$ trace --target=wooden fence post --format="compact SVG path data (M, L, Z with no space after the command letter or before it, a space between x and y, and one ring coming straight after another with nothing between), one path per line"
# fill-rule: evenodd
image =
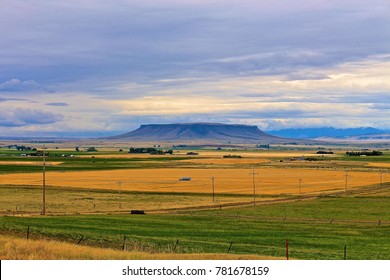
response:
M179 242L179 239L177 239L173 249L174 253L176 250L176 248Z
M30 230L30 226L27 227L26 239L28 240L29 238Z
M126 235L125 235L123 240L122 251L126 251Z
M348 246L344 245L344 260L348 259L347 258L347 247Z
M77 244L79 245L82 241L84 237L82 234L81 237L78 242Z
M289 246L288 239L286 239L286 260L289 260Z
M231 241L228 251L229 254L232 247L233 241Z

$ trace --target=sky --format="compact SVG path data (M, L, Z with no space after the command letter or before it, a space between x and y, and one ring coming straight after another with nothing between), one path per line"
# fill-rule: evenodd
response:
M130 131L142 124L192 122L212 122L257 125L260 129L267 130L332 126L338 128L364 127L368 126L390 130L390 1L386 0L309 0L223 0L151 0L135 1L72 0L62 1L40 0L31 1L13 0L0 0L0 136L22 136L107 135Z

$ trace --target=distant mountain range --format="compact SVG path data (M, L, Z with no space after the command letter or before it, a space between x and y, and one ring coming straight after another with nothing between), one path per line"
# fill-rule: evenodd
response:
M129 140L127 141L146 142L155 141L178 142L183 141L192 142L208 142L231 143L282 143L291 142L292 140L279 137L268 134L260 130L257 126L253 126L236 124L204 123L177 123L175 124L152 124L142 125L136 130L123 134L110 137L106 137L106 139Z
M349 138L346 140L353 141L374 141L381 142L386 141L386 142L390 141L390 133L380 133L376 134L370 134L347 137Z
M373 138L376 136L382 135L382 139L390 139L390 138L386 138L388 134L384 131L375 128L369 127L350 128L344 129L339 129L331 127L322 127L320 128L306 128L286 129L267 131L266 132L275 136L291 138L304 139L332 138L344 139L353 137L358 140L360 138L357 136L361 136L361 140Z

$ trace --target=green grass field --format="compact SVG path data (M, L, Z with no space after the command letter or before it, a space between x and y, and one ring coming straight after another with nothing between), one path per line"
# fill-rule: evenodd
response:
M314 201L312 200L266 205L261 205L261 201L256 207L248 207L236 209L227 209L223 210L223 215L236 215L256 218L267 217L265 218L296 219L315 219L328 221L332 219L336 220L367 221L372 221L385 220L390 221L390 211L383 210L390 206L390 196L379 196L365 197L361 196L353 197L348 196L344 197L335 197L327 196L322 198L318 198ZM390 184L387 184L386 188L390 188ZM214 212L204 212L210 214Z
M390 198L364 197L328 197L316 200L234 209L204 211L195 213L140 215L93 215L38 217L0 217L0 228L3 233L11 232L20 236L24 235L29 225L32 238L50 238L76 243L83 235L85 244L100 247L120 248L124 236L127 236L129 250L134 249L152 252L172 252L175 241L180 240L175 251L179 253L226 253L231 242L233 242L231 254L256 254L283 257L285 240L289 240L291 258L304 259L343 259L343 245L347 245L348 259L390 259L390 240L388 236L390 229L390 223L388 209ZM281 218L285 215L289 218L298 218L295 220L269 219L265 217ZM334 217L333 223L322 220ZM378 218L382 221L381 225L377 224ZM305 220L314 218L318 221Z

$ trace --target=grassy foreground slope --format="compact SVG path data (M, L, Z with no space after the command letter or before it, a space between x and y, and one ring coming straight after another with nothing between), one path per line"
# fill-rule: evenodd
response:
M92 260L172 260L176 259L185 260L202 260L206 259L227 260L246 260L259 259L266 260L275 258L265 256L249 255L217 254L154 254L142 252L125 252L112 249L83 246L57 241L37 240L28 240L8 236L0 235L0 259L5 260Z
M322 199L264 206L250 207L235 210L220 210L191 213L160 215L97 215L30 217L0 217L0 229L4 232L21 236L25 235L27 227L30 226L31 238L48 238L65 241L76 244L83 235L82 244L100 247L121 248L125 235L128 250L156 253L189 253L204 254L227 253L229 246L233 242L230 253L237 254L283 257L285 253L285 239L289 240L291 258L304 259L343 259L343 245L347 245L348 259L390 259L390 226L388 212L389 199L375 197L339 198L341 197ZM269 219L273 213L287 213L288 218L297 216L297 219L283 219L274 214L274 219ZM364 215L356 216L360 209ZM349 209L357 209L350 213ZM314 218L319 220L305 220ZM327 220L334 217L333 221Z

